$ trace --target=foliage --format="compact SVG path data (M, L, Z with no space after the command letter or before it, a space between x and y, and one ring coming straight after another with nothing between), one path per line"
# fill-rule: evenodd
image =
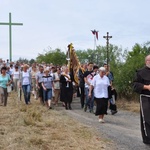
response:
M21 63L23 63L28 64L29 62L29 60L25 58L21 58L21 56L17 61Z
M81 51L83 50L76 50L76 53L78 57L80 62L83 63L92 62L96 64L100 67L100 66L104 66L102 65L107 62L107 51L105 46L97 46L96 50L89 49L85 50ZM122 48L118 48L117 46L110 45L109 52L109 57L110 63L112 63L113 65L113 63L117 64L121 61L122 57L121 51L122 53Z
M21 56L17 61L21 63L30 64L32 64L36 61L33 59L29 60L25 58L21 58Z
M132 49L132 51L130 51L127 53L125 62L120 64L116 70L118 70L118 72L115 72L115 84L119 94L124 97L129 98L127 99L132 99L133 95L134 96L132 88L132 85L134 78L136 70L143 67L144 65L145 57L148 53L149 48L147 44L143 46L139 45L140 44L135 44L135 45Z
M64 52L61 52L61 50L57 48L58 49L52 50L49 51L44 54L38 54L38 58L37 56L36 61L39 63L45 62L46 63L52 63L56 65L61 65L66 63L66 56Z
M29 64L32 64L36 62L34 61L36 60L32 59L30 61L29 59Z

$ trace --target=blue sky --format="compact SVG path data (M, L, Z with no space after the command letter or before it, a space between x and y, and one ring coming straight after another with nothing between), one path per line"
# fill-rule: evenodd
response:
M12 41L13 61L20 57L29 59L37 57L38 53L42 53L44 49L48 51L50 46L52 49L59 48L66 52L67 48L67 45L72 42L76 50L77 49L81 49L94 48L93 36L90 30L95 29L99 31L99 40L97 41L97 45L105 45L106 41L103 37L108 31L113 37L110 41L111 44L117 45L123 49L127 48L130 50L135 43L143 44L145 42L150 41L150 22L149 18L150 10L149 12L150 1L146 0L142 1L143 0L0 0L0 22L8 22L9 16L9 12L13 13L12 14L12 22L23 23L23 26L12 26ZM4 26L0 25L0 57L5 59L9 58L9 30L8 26Z

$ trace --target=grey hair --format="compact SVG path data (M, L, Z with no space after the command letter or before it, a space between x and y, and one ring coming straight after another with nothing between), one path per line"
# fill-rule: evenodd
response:
M105 67L101 67L100 66L99 71L105 72L106 71Z

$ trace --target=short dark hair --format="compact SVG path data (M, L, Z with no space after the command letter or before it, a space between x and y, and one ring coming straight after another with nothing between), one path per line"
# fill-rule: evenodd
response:
M89 66L91 64L93 64L93 62L89 62L88 65Z
M18 69L18 66L16 64L15 69Z
M99 66L95 65L93 66L93 70L96 69L98 69L98 67Z
M1 69L1 74L3 69L4 70L5 70L6 72L7 68L8 67L2 67Z
M7 70L7 67L2 67L1 70Z

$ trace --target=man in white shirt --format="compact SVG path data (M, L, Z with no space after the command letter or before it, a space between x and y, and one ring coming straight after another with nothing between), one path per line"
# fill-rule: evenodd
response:
M93 93L90 99L88 95L89 93L89 89L94 76L96 75L98 68L98 66L94 66L93 68L93 63L89 63L88 66L88 72L87 70L84 74L85 88L86 101L84 109L84 111L86 111L88 106L89 106L89 110L92 114L93 112L94 100L94 96Z

